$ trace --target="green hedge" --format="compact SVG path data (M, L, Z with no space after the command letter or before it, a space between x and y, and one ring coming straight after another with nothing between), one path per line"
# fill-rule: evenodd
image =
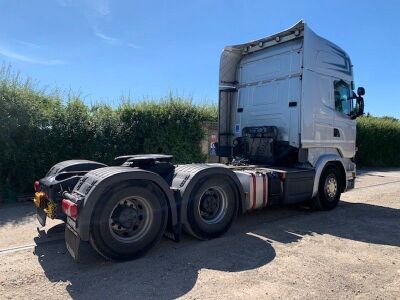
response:
M157 101L143 101L135 103L124 101L119 107L114 108L104 104L87 106L79 96L70 95L63 97L57 91L51 92L40 91L29 81L22 82L18 76L12 74L9 68L2 68L0 72L0 199L15 199L17 194L32 193L32 181L42 177L53 164L66 159L86 158L110 164L117 155L144 153L167 153L175 155L175 163L201 162L205 159L200 150L200 142L203 137L201 122L206 121L217 121L217 108L212 105L195 105L188 99L170 96ZM400 122L392 118L379 118L369 116L358 119L357 150L356 159L358 166L383 167L400 167Z
M357 144L358 150L356 156L356 160L358 167L400 167L400 124L399 120L389 117L376 118L378 117L367 116L357 119Z
M216 121L216 107L211 105L195 105L188 99L171 96L155 101L143 101L136 103L125 101L117 109L104 104L87 106L79 96L69 95L63 98L57 92L47 93L34 88L31 82L23 82L4 68L0 74L0 198L11 199L17 194L31 193L33 181L44 176L45 172L54 164L62 160L84 158L103 162L109 164L117 155L144 153L168 153L174 155L176 163L202 162L205 158L200 149L200 142L203 137L203 131L201 125L202 121Z

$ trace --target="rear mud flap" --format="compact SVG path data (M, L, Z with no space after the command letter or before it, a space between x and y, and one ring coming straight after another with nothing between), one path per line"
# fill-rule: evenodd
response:
M46 224L47 215L46 214L43 210L44 209L38 208L37 209L37 219L41 226L44 227Z
M77 263L79 260L79 251L81 240L79 236L74 232L68 224L67 223L65 230L65 240L67 249L70 254Z
M181 217L180 218L181 211L181 203L182 201L180 191L179 189L171 189L173 190L176 202L177 215L178 217L177 224L171 224L169 223L165 232L164 231L164 236L169 239L174 240L172 241L179 242L181 239L182 230Z
M182 227L180 223L172 227L171 230L166 230L164 234L165 237L172 240L176 242L178 242L182 239L181 238Z

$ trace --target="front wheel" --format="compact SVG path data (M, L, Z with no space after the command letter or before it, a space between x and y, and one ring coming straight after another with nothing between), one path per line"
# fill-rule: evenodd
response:
M320 210L330 210L335 208L338 204L340 200L341 193L342 187L342 176L337 166L332 164L328 164L324 169L321 175L318 188L318 192L316 196L311 200L311 205L313 209Z
M191 234L197 238L205 240L215 238L225 233L230 227L237 213L238 205L238 199L234 183L229 177L223 176L211 176L206 179L195 186L189 200L187 211L187 216L188 224L185 225L185 229Z
M127 260L136 258L140 256L150 249L163 236L167 222L167 205L166 200L156 187L150 184L146 186L130 186L117 191L108 193L101 199L95 210L92 221L91 238L90 240L93 247L104 257L116 260Z

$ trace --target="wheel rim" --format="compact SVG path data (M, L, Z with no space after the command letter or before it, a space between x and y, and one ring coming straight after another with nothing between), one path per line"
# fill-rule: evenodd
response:
M202 221L208 224L214 224L220 222L224 217L226 213L228 205L228 200L225 191L221 187L215 186L211 187L204 191L200 197L198 208L198 212L200 217Z
M328 200L332 201L333 200L334 200L337 193L338 187L337 181L336 177L332 174L331 174L326 178L325 183L324 190Z
M153 218L153 211L149 203L144 198L135 196L136 197L128 197L121 200L115 205L109 217L109 225L110 231L114 238L122 242L132 242L140 239L147 234L151 226Z

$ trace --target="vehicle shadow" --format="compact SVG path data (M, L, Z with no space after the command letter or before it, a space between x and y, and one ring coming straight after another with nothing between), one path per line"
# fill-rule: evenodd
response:
M364 203L354 203L342 201L335 210L323 212L314 212L302 207L297 208L298 213L306 215L302 218L292 217L277 223L272 226L259 227L251 232L255 234L280 243L290 243L298 241L307 235L330 235L346 239L373 244L387 245L400 247L400 209L386 207Z
M83 249L82 262L76 264L69 255L63 242L53 243L41 243L38 239L35 253L48 279L53 282L64 281L69 283L67 290L72 298L157 298L170 299L185 295L195 286L199 274L203 268L226 272L238 272L255 269L266 265L274 259L276 255L273 243L296 243L306 235L325 234L362 242L385 245L400 246L400 210L363 203L342 202L338 208L329 212L312 212L308 209L297 206L260 211L240 217L228 234L221 238L203 242L185 236L181 244L165 239L144 257L138 260L120 263L106 261L98 255L87 244Z
M159 245L142 258L132 261L118 263L104 260L88 244L84 244L81 254L81 262L75 263L70 256L63 242L53 243L43 243L37 238L34 252L48 279L53 282L66 281L70 283L66 288L72 298L78 299L89 298L153 298L174 299L183 295L190 291L196 283L199 271L204 268L228 272L236 272L254 269L264 265L273 260L276 254L270 243L246 233L241 233L234 236L229 236L205 242L200 242L186 236L180 244L163 238Z

